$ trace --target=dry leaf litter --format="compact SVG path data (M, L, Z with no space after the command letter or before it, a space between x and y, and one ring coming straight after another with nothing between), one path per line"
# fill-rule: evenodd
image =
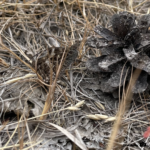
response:
M105 150L110 136L113 123L116 119L116 115L119 103L123 94L125 88L133 72L136 68L142 70L133 90L133 100L129 109L122 119L122 126L118 132L117 139L124 139L121 144L116 141L115 148L121 145L123 149L150 149L149 138L144 139L143 134L149 124L149 49L149 42L150 34L148 28L150 24L149 9L150 1L139 0L135 2L115 1L53 1L21 1L5 0L0 3L0 85L1 121L0 146L5 149L22 149L20 148L47 150L47 149L56 150L89 149L98 149ZM55 79L57 79L54 92L52 94L52 100L50 106L44 119L40 119L43 110L50 92L49 88L54 86Z

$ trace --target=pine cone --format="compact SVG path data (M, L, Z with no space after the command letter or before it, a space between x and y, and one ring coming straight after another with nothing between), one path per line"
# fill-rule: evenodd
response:
M140 93L149 90L148 85L149 87L150 69L150 34L148 30L150 23L150 15L145 15L140 18L136 24L136 18L133 14L126 12L121 12L121 13L113 15L111 21L113 32L101 26L96 26L94 31L103 38L98 38L94 36L88 38L86 43L89 47L94 48L100 49L102 55L99 57L89 59L86 63L86 67L93 72L98 72L100 76L100 87L103 92L112 93L114 94L119 88L121 86L129 81L132 71L136 69L141 69L142 71L133 89L133 93Z

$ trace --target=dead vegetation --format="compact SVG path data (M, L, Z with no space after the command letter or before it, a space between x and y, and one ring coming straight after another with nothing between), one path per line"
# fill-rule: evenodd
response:
M85 64L89 58L101 56L100 49L91 49L85 44L88 37L92 35L96 35L93 30L96 25L101 25L110 29L110 19L112 15L121 11L127 11L132 13L137 16L145 14L149 14L149 8L150 2L146 0L130 1L114 1L108 0L102 1L92 0L86 1L56 0L52 1L40 0L20 0L16 1L10 0L4 0L0 2L0 104L1 112L0 139L1 149L58 149L62 150L81 149L112 149L111 145L116 149L150 149L150 143L149 138L144 139L143 134L149 125L149 94L138 94L139 98L134 98L127 112L121 110L126 108L127 102L123 104L127 98L133 96L130 92L124 97L124 101L120 102L110 94L102 92L99 83L99 77L97 73L90 72L86 69ZM109 141L111 134L111 130L116 131L117 134ZM114 120L116 122L113 127Z

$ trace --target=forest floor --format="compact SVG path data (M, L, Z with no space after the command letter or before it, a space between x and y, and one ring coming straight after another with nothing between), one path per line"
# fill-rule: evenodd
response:
M62 150L91 149L102 150L106 149L108 150L113 149L146 150L150 149L150 142L149 138L144 138L143 135L149 125L149 104L145 99L138 103L132 103L130 108L127 112L123 114L121 119L116 118L119 112L121 104L118 100L114 100L108 93L104 97L99 87L97 75L87 70L85 64L88 59L94 56L97 57L101 55L100 49L90 49L85 44L88 37L95 34L93 29L97 25L101 25L110 29L110 20L111 16L122 11L126 11L132 13L137 17L145 14L149 14L150 10L150 2L146 0L127 1L111 0L47 0L4 0L0 2L0 109L0 114L1 118L0 125L0 149L17 149ZM116 137L112 140L111 131L117 131ZM112 147L108 147L109 143Z

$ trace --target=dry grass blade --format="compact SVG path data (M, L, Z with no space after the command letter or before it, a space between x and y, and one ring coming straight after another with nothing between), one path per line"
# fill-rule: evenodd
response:
M1 58L0 59L0 65L2 65L6 67L9 67L9 64L5 62L6 61Z
M37 142L33 144L31 144L33 145L23 149L24 150L29 150L27 149L31 150L30 149L34 147L32 146L35 146L41 143L43 140L41 140Z
M79 1L79 3L93 4L100 5L105 7L112 8L116 9L120 11L124 11L124 9L122 9L113 5L111 5L103 3L98 2L94 3L96 2L84 1ZM140 14L142 13L134 12L132 13L136 14ZM132 11L127 11L130 12Z
M9 122L8 120L4 122L2 126L1 128L0 126L0 131L2 131Z
M65 135L73 142L79 147L83 150L88 150L85 144L84 143L79 141L78 139L65 129L59 126L52 123L48 123L52 126L53 126L59 130Z
M114 124L112 129L112 133L107 146L107 150L111 150L113 148L117 134L119 130L121 124L121 120L123 116L128 109L129 108L132 97L132 90L135 84L135 83L139 76L141 72L141 70L137 69L136 69L133 74L132 79L131 77L130 82L126 91L125 95L122 100L119 107L119 111L117 112L117 116L116 116L117 118Z
M25 76L12 79L9 80L5 82L0 84L0 86L11 84L23 79L35 77L37 75L35 74L29 74L25 75Z
M8 39L8 38L3 36L7 41L17 49L20 53L20 55L21 53L23 57L24 55L24 57L28 62L32 63L32 62L22 50L19 46L15 41L12 40L14 39ZM10 31L11 36L12 34L12 32Z
M84 145L85 145L82 139L81 135L77 129L76 128L75 132L77 139Z
M10 138L7 142L3 148L3 149L7 148L7 146L13 137L17 130L19 126L19 121L18 123ZM22 117L22 115L20 119L21 121Z
M32 67L27 63L24 61L12 51L4 45L2 41L2 37L0 35L0 44L3 48L7 50L13 55L21 62L27 66L29 68L35 73L37 72L32 68L34 67ZM42 79L42 77L38 74L37 74L40 79L41 81Z
M53 84L49 87L49 92L43 109L42 115L48 112L51 106L51 104L53 100L54 93L57 81L57 79L59 75L61 68L63 64L63 60L65 55L66 49L63 53L60 64L58 68L54 82L52 83L52 76L53 72L51 69L50 74L50 84ZM39 119L42 120L46 117L45 115L43 118L43 116Z
M134 8L134 9L142 5L148 1L149 0L147 0L143 1L142 3L140 3L132 8Z
M6 149L12 148L16 148L20 146L20 144L15 144L13 145L7 146ZM34 146L40 143L41 141L42 143L42 140L36 143L32 142L32 143ZM32 144L30 142L26 142L22 143L25 145ZM0 150L5 150L2 148L0 148ZM29 149L31 147L26 148Z

